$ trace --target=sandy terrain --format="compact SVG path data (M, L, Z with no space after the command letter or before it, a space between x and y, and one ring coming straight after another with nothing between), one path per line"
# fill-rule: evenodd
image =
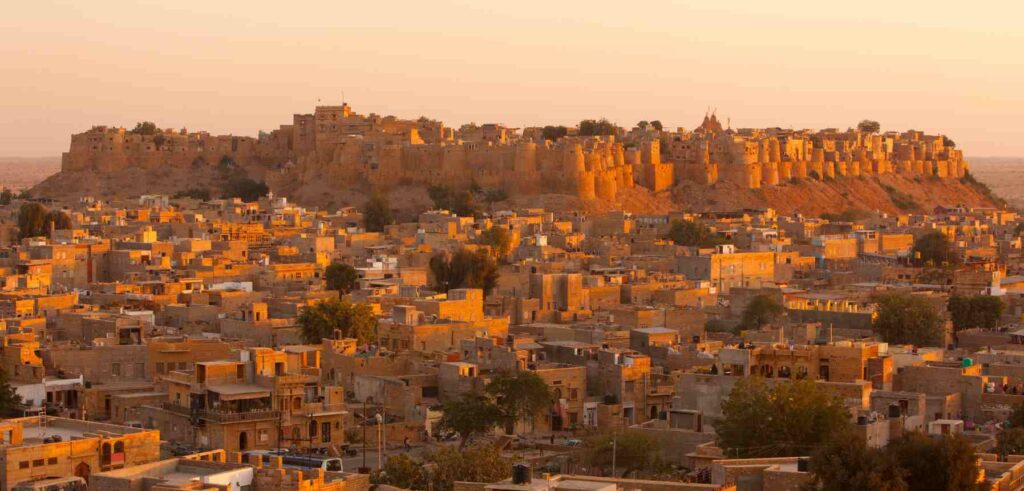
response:
M44 179L60 170L60 157L39 157L31 158L9 157L0 157L0 188L5 187L16 190L31 187Z
M980 181L988 185L996 195L1003 197L1015 208L1024 209L1024 157L975 157L969 159L971 173Z

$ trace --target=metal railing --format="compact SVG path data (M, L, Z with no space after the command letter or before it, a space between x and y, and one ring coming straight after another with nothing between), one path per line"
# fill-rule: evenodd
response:
M232 411L212 410L205 409L199 410L193 413L192 409L173 403L164 401L162 405L163 409L185 416L191 416L194 414L199 418L207 421L219 423L264 420L274 420L280 418L282 412L275 410L257 410L236 412Z
M230 422L265 420L275 420L280 418L281 412L276 410L258 410L242 412L225 412L213 410L200 411L200 418L213 422L221 423Z

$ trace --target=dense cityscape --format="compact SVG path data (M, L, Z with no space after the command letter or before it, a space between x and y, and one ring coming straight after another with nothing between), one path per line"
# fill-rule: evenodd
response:
M1024 141L1021 1L951 6L940 2L863 0L857 3L654 0L641 5L575 0L384 2L72 2L37 0L4 6L0 32L0 491L1024 491Z

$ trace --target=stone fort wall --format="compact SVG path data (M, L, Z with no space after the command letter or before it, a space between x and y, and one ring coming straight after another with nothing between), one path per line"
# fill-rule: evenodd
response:
M638 137L564 137L555 142L508 136L501 125L489 125L460 133L471 140L458 139L452 130L425 118L414 121L386 117L356 115L345 105L318 107L314 115L294 115L293 123L255 138L161 129L153 134L136 134L123 128L97 127L72 136L69 150L63 156L61 170L112 173L131 168L192 170L229 160L246 169L276 170L302 182L321 181L340 188L359 183L383 187L402 185L476 185L522 194L551 193L569 194L585 199L617 200L621 190L637 185L661 192L685 180L710 185L723 181L751 189L783 184L795 179L829 179L895 173L913 176L963 177L968 167L961 153L942 137L915 132L875 134L849 131L725 130L713 118L693 132L649 134Z

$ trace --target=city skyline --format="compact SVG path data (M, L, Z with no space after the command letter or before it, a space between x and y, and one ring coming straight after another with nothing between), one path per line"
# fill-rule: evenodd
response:
M148 119L162 126L250 136L289 122L280 115L307 112L318 102L339 104L342 95L360 111L410 118L425 115L456 127L467 122L504 124L513 127L550 124L572 125L582 119L605 117L628 128L640 120L660 119L668 128L697 126L709 106L735 127L848 128L865 118L879 121L885 129L949 134L969 156L1024 156L1024 124L1016 117L1024 107L1024 96L1016 89L1024 79L1024 70L1010 61L1024 42L1012 21L1024 6L996 1L987 11L927 8L920 1L897 5L867 2L854 12L797 1L770 7L747 2L729 7L655 4L646 9L603 8L587 3L492 5L452 2L381 7L324 5L276 12L235 3L138 4L130 9L102 2L86 6L43 3L20 5L0 22L0 112L0 154L10 156L56 156L66 149L70 135L97 125L130 125Z

